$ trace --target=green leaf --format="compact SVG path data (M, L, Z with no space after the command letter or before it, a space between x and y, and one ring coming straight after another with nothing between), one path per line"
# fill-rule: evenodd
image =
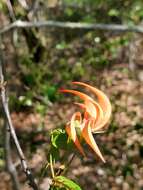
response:
M63 176L58 176L54 178L54 181L58 184L59 184L63 187L64 187L69 190L81 190L80 186L76 184L76 183L69 179Z
M51 133L51 141L50 154L52 155L53 161L55 161L59 160L60 155L59 152L60 154L60 149L72 152L74 146L73 143L68 137L65 130L63 129L58 128L58 129L53 130Z
M59 129L54 129L56 130L52 131L51 136L51 142L54 147L60 149L64 149L68 146L67 145L68 138L66 133L65 130Z
M52 187L51 185L50 190L68 190L65 188L57 187L53 186Z

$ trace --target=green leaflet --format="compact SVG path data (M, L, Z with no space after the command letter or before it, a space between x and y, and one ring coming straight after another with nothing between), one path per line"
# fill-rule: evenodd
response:
M68 190L82 190L79 185L76 184L76 183L69 179L63 176L58 176L54 178L55 184L59 184L59 186L61 186L62 189L63 187Z
M52 131L51 136L51 140L52 146L58 149L63 149L65 150L70 149L71 151L72 145L71 141L68 140L68 137L65 131L66 130L60 129L56 129Z

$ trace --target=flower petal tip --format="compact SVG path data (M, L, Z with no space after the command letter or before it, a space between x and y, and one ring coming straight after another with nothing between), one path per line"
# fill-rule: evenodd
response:
M61 94L62 93L66 92L66 89L62 89L62 88L58 90Z
M72 84L77 84L81 82L75 81L73 81Z

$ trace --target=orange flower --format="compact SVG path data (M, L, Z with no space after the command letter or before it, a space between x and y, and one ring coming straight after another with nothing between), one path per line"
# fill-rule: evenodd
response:
M66 89L60 90L61 92L70 93L80 97L83 102L84 103L76 103L80 108L84 110L84 114L83 119L80 112L78 112L74 113L70 121L71 122L68 122L66 126L66 130L68 135L72 140L82 155L85 156L84 150L83 149L78 138L77 131L81 130L80 131L80 137L82 137L85 141L100 158L104 163L105 161L98 147L92 134L93 133L100 133L103 128L109 124L109 122L111 115L111 104L107 96L101 91L96 88L82 82L73 82L73 84L75 84L83 86L92 91L95 96L96 96L97 100L97 103L94 99L87 95L78 91L74 90L70 90Z

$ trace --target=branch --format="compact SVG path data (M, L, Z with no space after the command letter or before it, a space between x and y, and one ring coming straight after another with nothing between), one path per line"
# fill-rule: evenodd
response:
M5 118L3 130L4 130L4 146L5 156L5 160L6 164L5 162L6 169L8 172L10 174L13 185L13 188L16 190L20 190L20 183L19 183L17 174L16 167L12 161L11 150L10 141L10 137L9 128L6 120ZM0 61L2 65L4 64L3 55L1 48L0 49L0 56L1 60ZM1 39L0 41L1 43ZM3 78L2 79L3 81Z
M2 105L4 114L5 114L6 121L8 125L8 131L13 140L15 145L21 162L22 168L25 173L27 177L27 180L29 180L29 184L33 189L34 190L38 190L38 187L32 174L30 170L27 165L24 154L21 148L17 137L15 131L14 126L13 126L9 110L8 99L6 93L5 84L5 80L3 72L3 70L4 64L3 66L1 61L0 64L0 83L1 97Z
M14 165L12 161L11 154L10 139L10 134L8 130L9 130L9 127L7 123L6 122L4 127L5 135L5 143L4 141L5 147L5 154L6 164L6 168L10 175L13 183L13 188L16 190L20 190L20 186L17 175L17 172Z
M10 18L12 19L13 23L16 19L13 9L12 5L10 0L6 0L7 7L9 12Z
M18 1L23 8L27 10L29 9L27 2L24 0L18 0Z
M11 29L20 28L29 28L34 27L38 28L43 27L63 28L72 29L76 29L93 30L102 30L109 31L128 32L132 32L143 33L143 27L138 25L139 26L132 26L116 24L93 24L83 23L69 22L51 21L53 20L45 21L36 21L30 22L18 20L10 24L5 26L1 29L0 30L0 35L5 33L11 30Z

